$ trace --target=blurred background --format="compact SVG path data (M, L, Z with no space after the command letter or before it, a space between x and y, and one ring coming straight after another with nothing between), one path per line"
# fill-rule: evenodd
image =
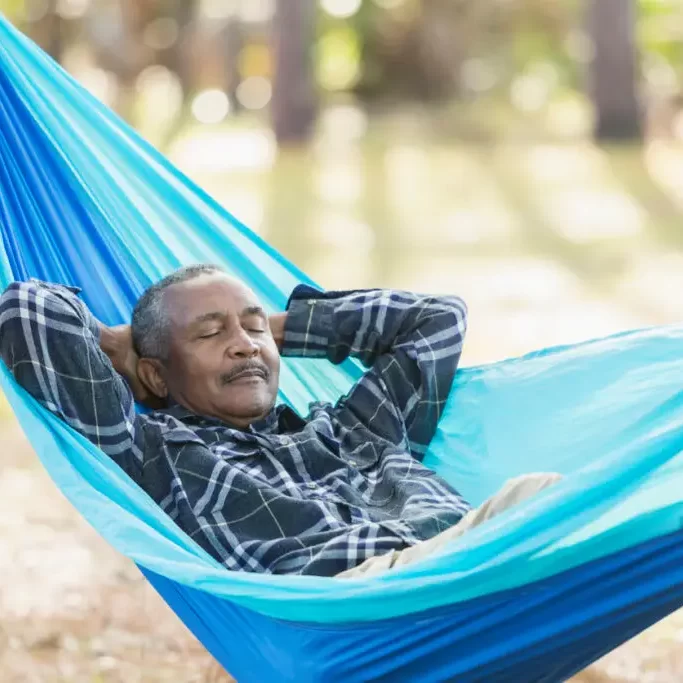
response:
M472 315L464 362L473 364L636 327L683 321L683 0L261 0L0 0L0 10L101 100L114 109L240 219L326 288L387 286L464 295ZM2 682L143 683L228 680L128 562L109 549L75 513L49 481L6 409L0 430L4 450L0 481L0 665ZM620 682L661 683L683 681L683 615L674 615L576 677L575 683Z

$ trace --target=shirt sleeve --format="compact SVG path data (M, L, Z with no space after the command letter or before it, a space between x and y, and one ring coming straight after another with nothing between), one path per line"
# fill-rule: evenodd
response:
M0 298L0 355L18 383L44 406L104 451L131 476L137 478L141 465L141 452L135 445L135 428L137 421L133 396L127 384L114 369L109 359L99 346L99 324L77 295L78 289L33 281L12 283Z
M467 319L466 305L460 298L452 296L429 296L394 290L373 290L323 293L307 286L299 286L289 299L282 355L323 358L337 364L350 356L359 359L369 370L354 387L345 401L346 405L359 419L395 442L401 442L407 434L412 454L420 460L433 436L449 394L462 351Z

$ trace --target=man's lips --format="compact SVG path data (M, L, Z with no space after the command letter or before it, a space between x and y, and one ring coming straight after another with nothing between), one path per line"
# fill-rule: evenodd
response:
M268 369L263 366L257 365L251 365L225 374L222 378L223 384L227 384L239 381L239 380L258 379L268 380L269 374Z
M250 369L240 373L232 377L228 382L234 382L238 380L249 378L258 378L267 379L266 374L262 370L258 369Z

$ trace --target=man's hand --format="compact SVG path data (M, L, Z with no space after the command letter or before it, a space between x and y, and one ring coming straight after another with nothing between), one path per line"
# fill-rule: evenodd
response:
M287 316L286 312L282 313L274 314L269 317L270 330L279 350L281 351L284 341L285 324Z
M149 392L140 380L137 370L139 357L134 349L130 324L108 327L100 323L100 347L109 358L114 368L128 383L136 401L152 408L163 407L160 399Z

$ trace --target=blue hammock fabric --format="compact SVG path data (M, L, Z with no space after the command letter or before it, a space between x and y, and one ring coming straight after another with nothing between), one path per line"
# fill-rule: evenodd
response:
M378 578L352 580L229 573L204 552L98 449L42 409L2 368L0 383L42 462L61 491L107 541L135 561L162 596L223 666L241 681L560 681L683 604L683 399L683 326L633 332L460 371L426 462L477 504L516 474L543 469L568 475L557 486L465 535L443 555ZM281 310L292 287L309 279L209 198L0 16L0 285L31 276L83 286L86 301L98 317L111 324L126 320L136 298L147 285L183 263L219 262L251 285L270 310ZM361 372L352 362L337 369L322 361L288 361L283 369L281 399L302 410L313 398L335 400Z

